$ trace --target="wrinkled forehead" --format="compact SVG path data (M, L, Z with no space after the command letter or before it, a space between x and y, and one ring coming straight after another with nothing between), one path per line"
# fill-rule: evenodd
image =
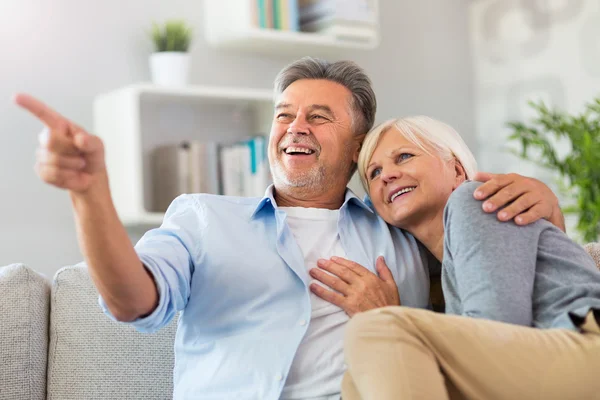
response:
M275 103L275 108L284 106L290 109L302 110L319 108L324 109L328 109L335 113L345 112L349 112L349 107L352 97L350 91L344 86L333 81L316 79L301 79L290 84L283 92L276 96Z

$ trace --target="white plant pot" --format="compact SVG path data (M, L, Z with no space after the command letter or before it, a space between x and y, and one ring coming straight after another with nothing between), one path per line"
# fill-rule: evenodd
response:
M185 86L189 84L190 57L188 53L180 52L157 52L150 55L150 69L152 82L155 84L165 86Z

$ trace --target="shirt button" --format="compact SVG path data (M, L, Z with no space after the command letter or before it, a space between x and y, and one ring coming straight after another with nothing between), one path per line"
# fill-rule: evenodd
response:
M301 320L299 323L300 326L305 326L306 324L306 320Z
M276 380L278 381L282 381L283 380L283 376L281 374L277 374L276 376Z

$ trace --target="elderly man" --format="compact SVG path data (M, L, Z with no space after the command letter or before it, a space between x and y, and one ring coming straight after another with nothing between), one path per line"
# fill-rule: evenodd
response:
M351 314L377 307L398 304L423 308L429 306L429 264L427 252L409 235L387 224L345 187L355 169L361 141L374 122L376 103L370 82L364 71L351 62L330 63L305 57L283 69L275 80L276 102L269 143L269 157L274 183L262 198L238 198L197 194L179 196L170 206L160 228L149 231L133 248L111 200L101 140L29 96L18 95L15 102L35 114L47 127L38 152L37 172L44 182L69 190L76 217L79 241L103 308L113 319L129 322L140 331L149 332L162 328L181 310L175 344L174 397L178 399L338 399L344 367L342 348L343 329ZM516 176L498 176L483 186L483 197L491 196L496 208L511 202L504 220L520 215L525 224L539 216L560 221L556 198L546 186L533 180ZM344 294L328 290L315 281L334 287L337 278L350 283ZM317 264L317 260L341 256L361 263L365 268L333 261ZM374 262L383 254L391 270L382 261Z

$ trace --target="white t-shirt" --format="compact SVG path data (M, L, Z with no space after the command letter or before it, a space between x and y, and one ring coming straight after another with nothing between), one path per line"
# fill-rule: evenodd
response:
M330 399L338 399L343 375L345 368L343 354L343 337L344 327L349 319L348 315L340 308L318 297L311 292L310 296L312 309L309 327L296 353L280 399L309 399L313 400ZM303 254L307 271L317 266L317 259L327 259L333 256L345 257L346 255L341 245L338 229L339 210L293 207L280 207L287 215L287 222Z

